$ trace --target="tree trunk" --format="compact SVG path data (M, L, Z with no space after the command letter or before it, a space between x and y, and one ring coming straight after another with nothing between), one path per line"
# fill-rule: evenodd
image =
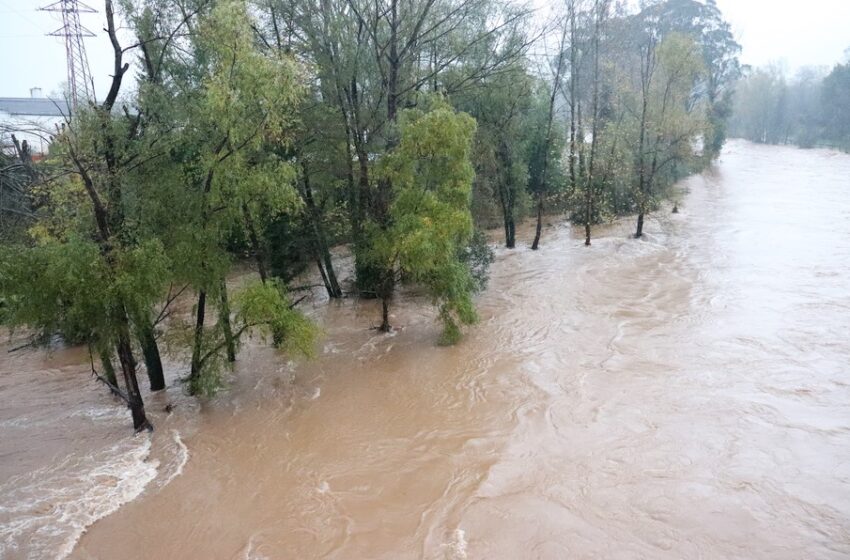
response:
M382 323L380 327L380 331L388 334L391 330L391 326L389 322L389 297L382 297Z
M538 250L542 229L542 221L544 200L547 187L547 175L550 145L552 136L551 131L553 122L556 96L560 84L564 62L564 44L566 36L566 28L565 26L561 39L556 70L549 102L546 129L546 133L544 138L542 167L538 189L537 220L535 235L532 245L532 250Z
M539 243L542 231L542 227L543 205L544 205L542 192L538 194L537 216L536 231L531 249L537 251L539 247Z
M220 281L220 294L219 317L224 335L227 359L231 363L236 362L236 343L231 324L230 311L226 282L223 277Z
M607 12L607 1L600 4L599 0L595 1L594 8L595 15L594 32L594 58L593 62L594 67L592 105L592 121L591 128L592 138L586 186L586 202L585 231L586 235L585 246L591 246L591 226L593 218L595 181L594 172L595 157L598 144L599 128L598 124L599 118L599 90L600 72L599 68L601 27L604 15L603 10Z
M505 234L505 247L511 249L515 248L515 233L514 220L515 198L514 190L515 186L511 172L513 164L512 155L507 143L504 138L499 142L498 156L501 161L502 172L501 179L498 184L499 201L502 209Z
M158 346L155 336L154 327L147 319L137 326L137 334L144 358L151 391L154 392L165 389L165 382L164 373Z
M644 213L642 212L638 214L637 223L637 227L635 235L635 238L641 238L643 233L644 219Z
M198 300L196 314L196 323L194 333L194 338L193 351L190 370L190 381L197 380L201 373L201 355L203 342L205 315L206 294L206 290L200 290L198 296ZM190 393L195 390L190 387Z
M320 270L324 267L323 278L330 299L341 298L343 293L334 270L332 259L321 219L320 213L313 196L310 178L309 169L306 163L302 161L303 177L304 197L310 219L314 237L314 246L317 261L320 261Z
M117 339L116 348L121 366L128 399L128 404L132 415L134 430L137 432L147 429L151 431L152 427L147 418L137 380L135 359L132 354L129 333L129 325L119 317L119 332Z

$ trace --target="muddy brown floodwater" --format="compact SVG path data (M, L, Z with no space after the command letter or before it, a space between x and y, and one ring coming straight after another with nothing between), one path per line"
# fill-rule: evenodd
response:
M632 221L601 230L591 249L566 225L548 229L541 252L498 250L489 288L479 299L481 321L456 348L438 348L433 313L420 301L405 299L393 309L397 332L386 337L366 328L379 317L371 302L316 303L310 312L326 331L315 361L299 363L249 342L229 392L199 406L172 381L167 393L147 397L157 432L131 437L128 414L90 380L85 352L78 350L3 353L0 377L0 554L3 558L148 559L546 559L847 558L850 554L850 155L730 142L715 170L682 183L689 190L680 214L656 213L643 240L628 239Z

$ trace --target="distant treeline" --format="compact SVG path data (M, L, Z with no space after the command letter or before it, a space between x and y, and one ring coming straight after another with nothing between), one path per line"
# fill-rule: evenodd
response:
M773 65L747 70L737 89L734 118L730 125L731 136L741 137L755 142L773 144L794 144L804 148L829 147L850 151L850 60L843 64L837 64L831 71L821 68L803 67L790 80L781 66Z

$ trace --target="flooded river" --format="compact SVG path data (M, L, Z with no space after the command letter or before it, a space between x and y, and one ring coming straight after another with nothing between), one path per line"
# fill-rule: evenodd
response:
M850 554L850 155L731 142L714 171L689 179L680 214L660 212L649 222L644 240L629 239L632 220L599 231L591 249L569 226L555 224L546 231L541 251L499 249L488 290L479 299L481 321L456 348L437 348L433 311L411 299L394 307L395 334L384 336L367 328L380 317L372 302L316 303L310 311L325 331L316 360L296 363L251 343L242 354L230 392L198 405L173 383L167 393L147 397L156 433L131 436L129 414L90 379L87 353L77 350L4 352L0 369L0 555L5 559L65 557L77 559L339 559L754 559L847 558Z

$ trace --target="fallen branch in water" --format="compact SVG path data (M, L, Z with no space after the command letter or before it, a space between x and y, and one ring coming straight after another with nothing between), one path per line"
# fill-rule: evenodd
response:
M129 407L130 402L129 398L117 385L98 373L95 368L92 354L91 345L88 346L90 362L91 373L94 378L107 386L112 394L121 398Z
M24 344L8 350L7 353L11 353L16 352L35 345L37 341L31 341L29 342Z

